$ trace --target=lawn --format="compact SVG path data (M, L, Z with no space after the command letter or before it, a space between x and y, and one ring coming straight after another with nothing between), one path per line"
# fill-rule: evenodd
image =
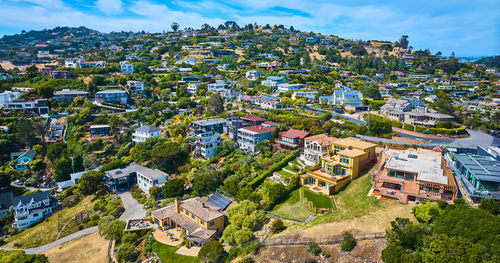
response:
M42 252L48 257L50 263L63 263L79 261L78 262L94 263L107 262L108 258L107 249L108 251L109 240L106 240L97 233L95 233L76 239Z
M317 193L315 193L307 189L307 187L302 187L304 195L308 201L312 202L314 207L317 208L334 208L332 200L329 196L323 194Z
M280 175L284 178L288 178L294 175L294 174L288 172L283 170L278 171L276 173Z
M297 168L298 167L291 165L289 165L283 168L289 171L296 172L297 172L297 173L301 171Z
M188 256L182 255L175 253L178 249L177 247L171 246L155 241L152 246L153 251L156 252L162 263L176 263L180 262L187 263L195 263L199 261L197 257Z
M74 207L66 208L54 214L47 218L41 223L33 227L27 229L20 233L5 240L10 248L15 244L20 244L22 248L32 248L47 244L55 241L58 233L58 215L59 217L60 227L70 220L74 221L75 215L92 209L96 201L93 201L93 196L88 196L75 206ZM72 221L63 232L59 238L77 231L78 227Z
M304 202L300 201L299 193L300 189L297 189L290 193L286 196L282 198L283 201L275 206L271 211L282 216L292 218L301 219L305 219L311 215L313 215L312 211L310 210L308 205Z

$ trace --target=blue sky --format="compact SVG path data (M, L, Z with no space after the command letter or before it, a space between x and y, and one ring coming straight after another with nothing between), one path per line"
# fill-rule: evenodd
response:
M333 0L242 0L238 1L220 0L176 0L170 1L148 0L0 0L0 35L18 33L22 30L36 30L61 26L84 26L106 32L126 30L154 32L169 30L172 22L178 22L182 28L189 27L199 28L204 22L215 26L227 20L237 21L240 25L256 22L260 24L282 24L288 27L292 25L297 29L336 35L349 38L369 40L373 39L395 41L403 34L409 35L410 45L417 49L429 48L433 52L441 51L444 55L448 55L453 51L459 56L500 55L500 0L477 0L473 1L453 0L415 0L411 1L397 0L376 1L362 0L339 1Z

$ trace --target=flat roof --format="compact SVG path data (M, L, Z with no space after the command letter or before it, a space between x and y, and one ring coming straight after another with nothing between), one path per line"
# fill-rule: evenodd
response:
M413 149L409 149L404 151L389 149L383 153L390 156L385 167L389 169L412 172L413 173L417 173L417 180L443 184L448 184L448 177L444 175L444 172L442 168L442 163L441 153L430 150L420 149L417 150Z
M338 152L339 155L342 155L350 157L355 157L360 156L365 154L367 153L363 151L358 149L345 149L343 150Z
M202 125L207 125L223 123L225 122L225 119L223 118L214 118L210 119L194 121L193 124Z
M478 155L454 154L455 159L462 165L477 179L483 181L496 182L500 182L500 161L498 161L492 157L488 156Z
M347 147L352 146L353 148L362 149L364 150L370 148L375 147L376 145L372 143L366 142L356 138L351 137L339 139L333 142L333 144L335 144L343 146L347 148Z

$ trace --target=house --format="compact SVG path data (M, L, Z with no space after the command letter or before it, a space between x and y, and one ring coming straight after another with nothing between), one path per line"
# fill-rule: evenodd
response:
M187 86L187 92L192 95L194 96L197 95L200 84L201 83L189 83Z
M200 246L215 238L216 236L221 235L224 229L224 224L225 216L219 207L200 197L195 197L181 201L178 199L164 207L151 212L152 219L154 223L163 229L179 229L187 234L187 239L193 241L195 245Z
M24 151L16 152L11 153L10 156L11 160L16 160L15 170L24 170L29 168L29 163L34 160L36 154L34 150L30 148Z
M208 92L219 93L227 89L228 89L228 84L227 84L223 82L217 82L215 83L211 83L207 85L207 88Z
M314 101L318 93L318 92L314 90L310 90L302 91L298 90L300 91L293 91L291 97L292 99L305 98L309 100L310 101Z
M425 97L424 100L430 103L434 103L437 102L438 98L436 95L429 95Z
M143 94L145 93L144 86L144 82L140 81L136 81L131 80L127 81L127 85L131 94L134 93L139 94Z
M96 93L95 96L96 101L101 103L104 102L125 105L128 103L128 94L126 91L122 90L104 90Z
M93 125L89 127L90 131L90 135L91 137L98 136L109 136L110 134L110 126L108 125Z
M127 74L125 75L133 74L134 72L134 65L126 61L122 61L118 64L120 64L120 70L122 74Z
M408 75L408 78L413 79L415 79L426 80L430 78L430 75L422 74L424 75L420 74L421 75L417 74L412 74Z
M190 75L192 76L185 76L181 77L181 81L186 82L198 82L201 80L196 76Z
M272 139L272 133L275 129L275 127L267 127L263 125L259 125L257 126L251 126L238 129L237 133L238 137L239 148L244 151L253 153L257 152L256 147L258 143L264 140Z
M245 126L245 122L238 117L230 117L225 120L225 123L223 127L223 132L228 135L229 138L236 141L237 139L237 130L243 127L247 127Z
M362 171L369 167L370 164L376 161L375 144L369 143L356 138L349 137L332 141L333 151L326 156L320 158L321 162L321 167L309 171L305 174L301 176L301 184L316 189L326 194L330 195L339 191L345 187L352 180L359 177Z
M90 171L86 170L84 171L73 173L70 174L70 180L59 182L57 184L56 192L61 192L69 188L74 185L78 184L80 179L81 179L82 175ZM92 170L95 171L99 171L99 168L96 168Z
M500 160L486 150L479 146L477 149L470 152L462 152L458 151L452 152L453 162L451 166L454 174L457 178L457 182L460 186L461 192L467 199L473 203L479 203L484 198L489 198L498 201L500 200Z
M283 150L290 151L298 149L302 149L304 145L304 138L308 136L309 132L301 130L291 129L287 131L281 132L278 134L278 138L275 139L275 143L278 149Z
M132 135L132 142L135 144L142 142L145 142L148 138L155 137L161 137L162 133L161 129L154 126L143 125L145 126L138 127L134 132Z
M196 131L196 130L200 130L204 132L214 131L220 133L224 132L223 131L223 127L225 123L225 119L223 118L211 118L213 119L200 120L192 122L191 125L192 129Z
M253 98L253 104L263 109L281 109L285 108L284 104L282 103L280 98L272 96L265 95L261 95Z
M105 178L106 186L112 190L116 191L120 189L127 189L136 184L137 183L138 187L144 192L149 195L149 189L154 186L163 186L169 179L169 175L157 169L153 169L140 165L133 163L128 166L124 168L120 168L108 171L105 172Z
M338 138L330 137L324 134L319 134L317 135L311 136L304 138L304 149L302 153L299 158L304 161L306 165L312 166L318 163L322 157L327 155L332 149L332 143Z
M340 106L345 104L355 106L362 106L362 95L357 91L352 90L348 87L339 83L334 86L337 88L343 88L334 90L332 96L320 96L319 98L320 102L325 103L329 105L335 105Z
M446 167L446 163L442 157L440 151L436 151L423 149L410 149L404 150L385 149L377 165L378 169L373 172L373 193L377 198L391 199L395 199L402 203L417 202L428 199L433 200L443 200L450 202L457 197L457 188L453 177L450 170Z
M88 98L88 92L84 91L73 90L67 89L62 89L64 90L54 92L54 100L58 102L62 102L71 103L77 97L78 97Z
M298 84L300 83L295 84L283 83L276 86L279 88L277 88L279 92L284 93L290 91L305 89L309 86L305 84Z
M245 122L246 126L254 126L263 124L266 120L263 118L253 115L249 114L251 115L247 115L240 118L242 120Z
M203 157L203 158L208 159L216 155L216 148L221 145L221 134L216 132L205 132L196 135L195 142L196 153Z
M14 208L14 217L15 221L13 224L13 226L19 229L23 229L33 224L45 216L52 213L54 208L56 208L58 204L57 199L51 196L48 191L43 191L32 194L24 196L17 196L12 199L12 205Z
M266 86L275 87L279 84L282 84L290 80L285 77L277 76L268 76L266 79L261 82L261 84Z
M68 58L66 59L65 60L65 67L68 68L78 68L81 66L79 66L81 62L84 62L84 59L76 58Z
M47 114L49 113L48 100L49 99L38 99L34 101L13 101L3 104L4 110L28 110L40 115Z
M253 70L251 71L247 71L245 74L246 78L249 80L255 81L256 80L260 77L262 76L262 72L257 70Z
M0 105L3 105L11 102L16 100L17 99L21 96L21 93L16 91L15 92L11 91L5 91L1 93L0 94Z
M106 61L81 61L78 65L79 68L89 68L98 67L102 68L105 67Z

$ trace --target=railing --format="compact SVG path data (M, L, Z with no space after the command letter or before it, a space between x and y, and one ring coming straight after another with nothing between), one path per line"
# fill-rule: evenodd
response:
M343 242L344 238L341 234L336 236L333 236L321 238L309 238L305 237L299 238L280 238L272 240L264 240L261 244L261 246L269 246L292 245L307 245L312 242L313 242L319 245L334 244L338 244ZM356 234L353 235L356 240L364 240L385 239L385 232L376 232L378 233Z

